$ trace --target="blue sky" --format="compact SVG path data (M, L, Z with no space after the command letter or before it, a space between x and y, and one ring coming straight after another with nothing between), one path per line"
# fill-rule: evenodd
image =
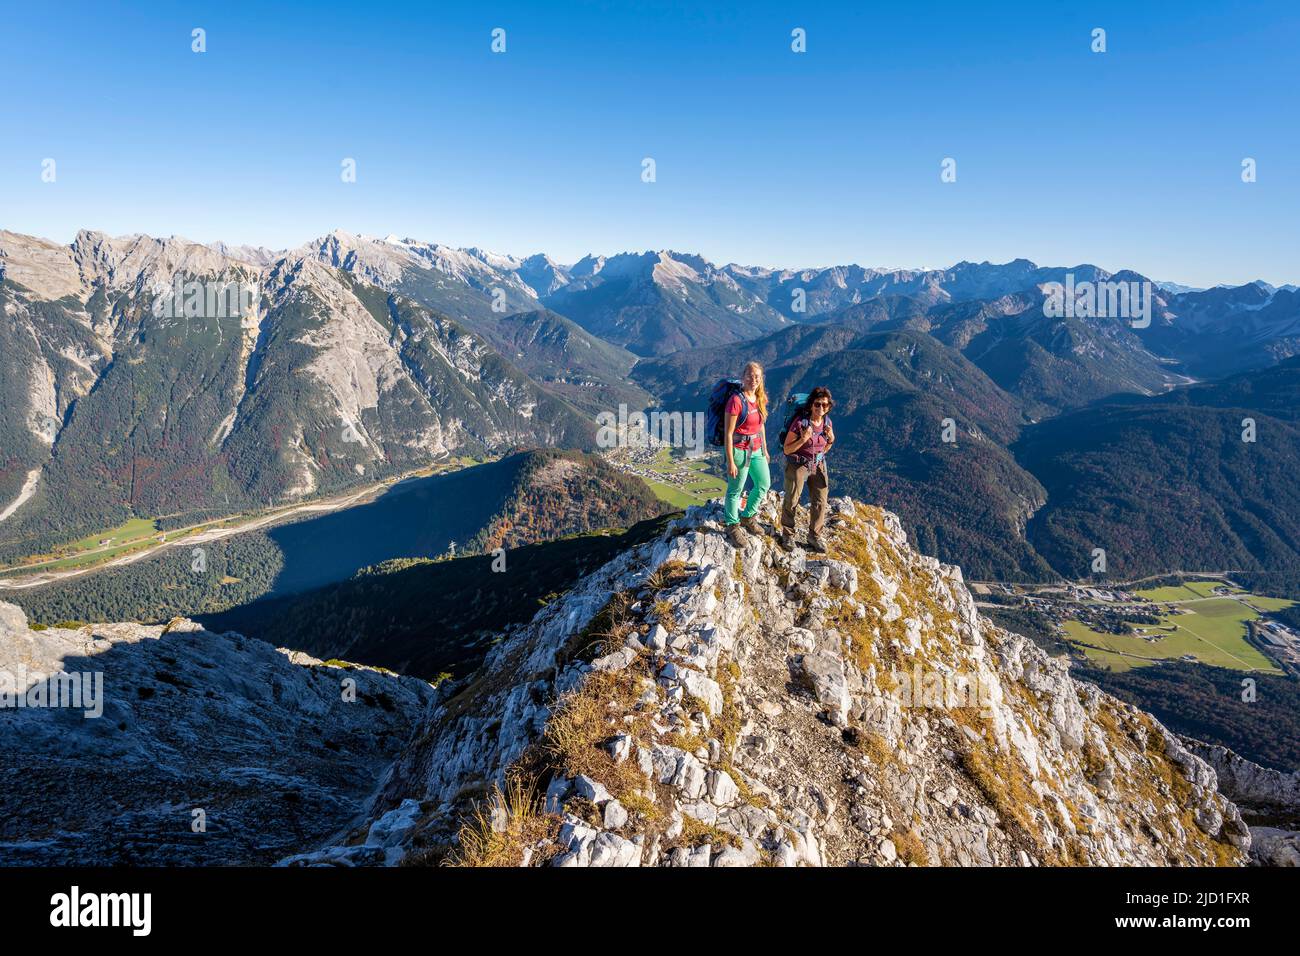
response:
M7 80L0 137L0 226L68 242L79 227L287 247L337 228L575 260L585 253L668 248L702 253L715 261L798 267L854 262L870 266L939 267L967 259L1133 268L1158 279L1197 285L1245 281L1300 282L1300 55L1300 6L1293 3L900 3L890 4L454 3L170 4L20 4L6 0L0 45ZM1090 52L1092 28L1107 30L1107 53ZM207 30L207 53L190 52L194 27ZM1258 182L1240 181L1244 157L1257 160ZM794 27L807 30L807 53L790 51ZM506 54L489 50L494 27L506 29ZM357 182L342 183L339 164L356 159ZM957 162L957 182L940 182L940 162ZM640 180L644 157L657 161L657 182ZM45 158L57 162L55 183L40 181Z

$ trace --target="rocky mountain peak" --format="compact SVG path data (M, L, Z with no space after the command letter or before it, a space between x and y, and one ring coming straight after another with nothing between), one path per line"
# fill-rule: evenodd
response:
M400 279L405 268L411 264L412 256L404 244L373 240L336 229L327 235L311 242L295 251L294 257L313 256L320 262L331 267L348 271L367 281L386 288Z
M567 285L570 280L568 270L543 252L526 257L520 261L517 271L520 279L528 285L538 297L546 296Z
M96 288L137 293L156 284L169 284L176 275L196 276L255 275L262 267L262 263L230 256L224 248L197 243L181 237L155 238L143 235L112 237L98 231L80 230L70 245L60 245L46 240L0 230L0 278L7 278L28 288L41 298L56 299L68 296L85 301Z
M81 230L73 241L70 252L87 288L99 286L111 289L126 289L137 291L155 283L168 284L176 275L193 276L220 276L230 273L238 264L217 249L179 237L155 238L143 235L111 237L99 232Z
M500 287L527 301L537 301L535 292L518 273L522 263L513 257L477 248L459 248L390 235L382 239L336 230L301 247L298 253L312 255L331 267L346 270L364 281L390 291L396 289L416 270L428 270L464 284L480 293Z
M417 742L398 760L371 814L372 824L413 862L449 859L466 864L589 866L901 865L1238 864L1245 860L1250 837L1235 807L1217 791L1216 774L1151 716L1071 678L1065 664L980 617L959 570L913 551L895 515L842 498L833 500L828 556L782 552L764 535L738 551L723 537L718 504L691 508L657 539L623 553L499 643L474 678L442 688ZM350 862L365 828L355 838L296 862ZM777 517L774 493L759 514L770 528Z
M279 251L260 246L242 245L231 245L219 240L206 244L213 250L228 258L240 261L262 268L266 268L271 266L285 255L285 251Z
M42 298L54 300L68 296L79 296L83 289L83 283L74 263L68 246L6 230L0 230L0 278L20 284Z
M575 278L584 278L592 276L600 272L604 267L607 261L605 256L592 254L588 254L578 261L570 270L570 275Z

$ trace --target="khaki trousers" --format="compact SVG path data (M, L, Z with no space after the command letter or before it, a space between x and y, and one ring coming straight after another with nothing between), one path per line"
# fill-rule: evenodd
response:
M788 458L785 463L784 484L784 494L781 520L784 531L794 534L796 508L806 484L810 499L810 536L820 537L824 529L829 487L828 477L825 460L817 467L807 464L798 464Z

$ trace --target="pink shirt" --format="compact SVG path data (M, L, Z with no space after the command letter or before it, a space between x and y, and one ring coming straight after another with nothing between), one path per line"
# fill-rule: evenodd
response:
M810 462L815 459L817 455L826 451L830 444L824 432L830 419L824 417L820 425L813 425L810 418L803 417L795 419L791 426L791 435L800 436L807 426L812 426L812 435L806 443L790 456L804 462Z
M742 409L742 395L736 394L729 399L725 410L728 415L736 416L737 423L734 432L735 439L748 438L760 434L763 429L763 417L756 404L750 402L748 414L743 423L739 420ZM747 441L734 441L735 447L746 447Z

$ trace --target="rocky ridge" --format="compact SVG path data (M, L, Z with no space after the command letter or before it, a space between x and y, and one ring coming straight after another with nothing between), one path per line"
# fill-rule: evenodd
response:
M1185 742L1189 749L1213 767L1218 777L1221 791L1238 805L1250 830L1252 859L1259 865L1300 867L1300 771L1284 772L1261 766L1222 746L1185 738Z
M370 806L376 787L435 696L430 683L373 668L320 660L231 633L217 636L182 618L166 626L111 624L33 630L18 607L0 601L0 765L6 784L0 796L0 865L196 865L269 864L354 826ZM99 673L99 692L74 699L90 706L15 706L14 692L36 701L36 689L79 677L84 681ZM375 848L368 860L383 863L387 849Z
M443 688L415 743L399 758L364 825L347 840L291 861L301 863L367 863L366 842L385 842L408 863L587 866L908 865L1238 865L1246 862L1251 838L1235 806L1219 793L1215 771L1149 715L1078 681L1029 641L980 619L959 569L913 552L895 515L842 498L833 500L829 556L784 553L765 535L738 551L723 538L718 504L691 508L657 540L625 552L503 640L473 678ZM760 514L770 529L779 497L773 492Z

